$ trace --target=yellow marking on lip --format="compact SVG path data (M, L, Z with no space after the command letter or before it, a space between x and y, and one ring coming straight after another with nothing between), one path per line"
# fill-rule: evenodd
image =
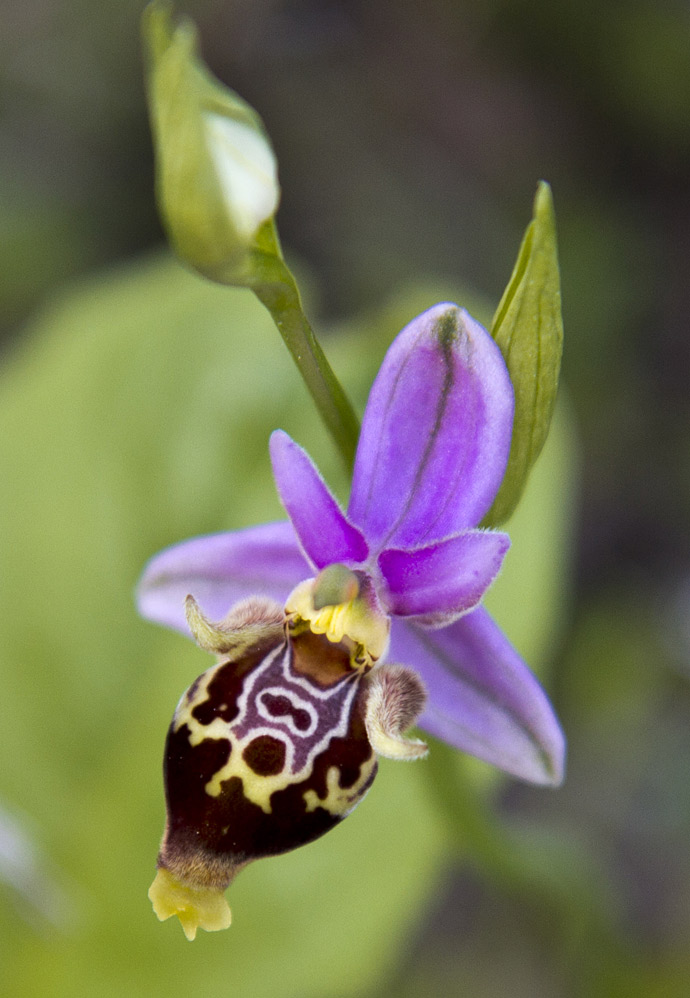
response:
M203 725L193 715L194 708L208 699L208 687L217 672L225 663L210 668L200 679L193 698L189 699L185 694L181 700L173 722L175 732L186 724L189 730L189 744L194 747L206 740L226 740L230 745L230 754L227 761L205 784L205 792L212 797L218 797L222 792L224 782L234 777L241 779L244 797L268 814L272 813L271 796L276 792L308 779L312 772L314 758L325 750L333 737L346 735L355 689L345 705L339 724L313 746L302 769L293 773L294 748L291 739L269 725L254 728L240 740L233 734L232 727L241 723L246 704L246 697L251 693L252 679L239 696L240 715L229 723L217 715L209 724ZM269 735L283 742L286 749L285 763L281 772L269 775L256 774L243 758L244 749L259 735ZM259 667L250 674L255 680L263 669ZM270 668L273 661L267 661L264 668Z
M306 773L292 774L291 769L293 749L289 739L280 736L279 732L269 727L252 729L242 740L237 739L232 732L228 723L218 716L209 725L202 725L191 715L195 705L191 703L178 723L178 727L186 723L190 730L189 743L194 747L206 740L225 740L230 744L231 750L227 761L205 784L205 792L212 797L218 797L222 791L222 783L237 776L242 782L244 796L250 802L260 807L265 813L270 814L272 810L270 800L273 793L305 778ZM286 750L285 765L280 773L267 776L255 773L242 757L245 749L257 736L264 734L284 742Z
M335 816L346 816L363 798L362 789L370 778L372 771L376 765L376 756L372 753L371 758L362 763L358 780L351 787L343 788L340 784L340 769L336 766L329 767L326 776L326 785L327 791L325 799L321 799L313 789L306 790L303 796L307 812L311 812L320 807Z
M204 789L209 796L218 797L222 791L222 783L233 777L238 777L242 782L243 795L250 802L260 807L265 813L270 814L272 810L270 801L272 794L287 787L303 778L291 772L290 767L292 748L288 740L279 737L276 732L270 729L255 729L240 742L227 732L226 737L232 746L230 756L227 762L206 784ZM261 734L267 734L284 743L286 750L285 763L280 773L268 775L257 774L246 762L243 757L244 749Z

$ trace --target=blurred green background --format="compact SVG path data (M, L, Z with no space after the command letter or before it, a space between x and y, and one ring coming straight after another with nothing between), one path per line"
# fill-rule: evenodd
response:
M334 366L360 408L387 344L406 320L435 301L450 296L487 321L507 281L539 177L552 183L559 227L566 337L563 401L554 430L511 527L513 549L489 605L551 692L569 739L568 782L555 793L519 785L436 745L428 765L385 764L366 803L336 831L308 848L245 870L229 894L235 925L188 945L178 925L157 923L146 896L164 816L160 771L163 737L178 696L208 660L190 644L137 619L130 594L146 557L177 539L279 516L265 449L267 434L280 424L306 445L342 498L347 488L336 458L269 318L247 293L225 291L184 272L165 252L155 207L139 43L140 2L12 0L3 7L0 52L0 667L3 694L0 736L0 991L10 996L92 995L134 998L191 990L243 998L416 998L420 996L686 996L690 982L690 631L689 620L690 422L690 12L685 2L377 0L189 0L184 9L198 21L208 64L260 111L277 149L283 193L279 230L307 290L308 309Z

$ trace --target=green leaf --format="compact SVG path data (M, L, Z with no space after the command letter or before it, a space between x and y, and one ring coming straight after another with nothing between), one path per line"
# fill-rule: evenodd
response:
M550 188L543 180L538 186L532 219L526 230L512 275L494 316L491 331L505 359L515 391L515 414L510 455L504 480L493 504L484 520L485 526L496 526L510 517L521 496L531 469L539 455L547 437L555 403L561 361L563 334L560 285L554 210Z

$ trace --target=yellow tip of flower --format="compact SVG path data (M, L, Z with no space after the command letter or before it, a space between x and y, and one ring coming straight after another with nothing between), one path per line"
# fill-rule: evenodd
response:
M182 884L166 869L160 867L148 892L155 913L161 922L174 915L178 917L186 937L190 941L194 940L198 927L208 931L216 931L228 928L231 923L231 912L223 892L207 888L195 888Z

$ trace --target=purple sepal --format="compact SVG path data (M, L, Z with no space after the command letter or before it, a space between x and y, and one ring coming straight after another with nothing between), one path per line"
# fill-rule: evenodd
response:
M220 620L234 603L250 595L265 595L283 603L293 588L313 572L301 552L290 523L286 521L262 525L235 532L197 537L161 551L148 562L137 590L138 611L148 619L189 634L184 609L184 598L191 593L211 620Z
M282 430L272 432L270 440L270 452L277 489L304 551L313 564L320 569L332 563L360 564L366 561L369 552L367 544L361 532L350 524L308 455Z
M550 703L539 683L487 612L481 606L442 630L424 630L399 620L393 622L389 659L416 668L428 688L428 704L418 724L429 733L518 777L537 784L560 785L564 774L565 740Z
M497 575L510 544L510 539L506 533L470 530L424 547L409 550L387 549L380 554L378 563L387 586L386 603L390 613L404 617L420 617L426 626L445 626L461 615L476 607L484 594Z
M512 386L500 350L484 328L456 305L445 303L431 308L411 322L391 345L369 395L357 452L348 518L361 528L374 551L387 547L410 548L449 536L478 524L489 508L504 476L510 446L514 402Z

